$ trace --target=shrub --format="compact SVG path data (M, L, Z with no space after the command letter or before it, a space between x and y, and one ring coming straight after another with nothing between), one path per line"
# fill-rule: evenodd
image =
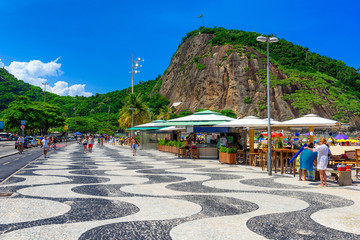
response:
M250 97L248 96L247 95L244 99L244 103L249 104L253 103L252 102Z
M230 153L236 153L237 151L237 149L235 148L227 148L227 151L225 152Z
M165 145L166 141L165 139L160 139L158 143L158 145Z
M198 63L196 63L196 68L201 71L206 68L206 66L202 64Z
M225 152L227 152L227 148L225 147L220 147L219 152L227 153Z

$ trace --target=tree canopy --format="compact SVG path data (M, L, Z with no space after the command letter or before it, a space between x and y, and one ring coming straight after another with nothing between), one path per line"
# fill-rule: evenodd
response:
M31 101L28 97L20 96L14 98L15 99L3 113L3 118L5 122L5 130L12 132L21 132L20 127L21 120L26 120L26 125L25 132L30 133L39 132L43 134L48 132L49 128L53 128L58 127L64 125L65 119L62 115L60 108L58 106L46 103L41 102Z

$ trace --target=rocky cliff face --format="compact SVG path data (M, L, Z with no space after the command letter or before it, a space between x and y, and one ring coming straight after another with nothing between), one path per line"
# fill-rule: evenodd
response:
M240 117L251 115L257 115L263 118L267 117L266 82L266 56L247 46L234 46L230 45L216 46L211 46L208 42L213 36L210 34L202 34L191 38L184 43L178 50L173 57L169 67L162 77L162 84L160 93L171 101L171 105L174 102L183 102L179 108L183 109L187 108L193 111L199 108L212 109L212 110L231 109ZM303 86L295 82L293 85L277 86L271 86L271 108L272 118L282 121L300 116L299 110L293 107L290 102L282 99L285 94L293 93ZM323 117L331 118L336 113L331 100L326 99L326 104L318 105L314 105L312 113L315 113ZM289 78L275 66L270 63L270 72L280 80ZM326 90L318 89L313 89L314 93L320 92L324 95ZM354 120L351 122L356 125Z

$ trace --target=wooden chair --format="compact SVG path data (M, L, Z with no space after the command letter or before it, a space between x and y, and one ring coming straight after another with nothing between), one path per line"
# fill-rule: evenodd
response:
M246 156L246 152L243 150L237 150L236 157L238 163L242 162L241 163L245 162L246 163L247 161Z
M190 151L191 155L191 159L195 158L199 159L199 152L197 148L193 149L195 148L191 148Z
M356 170L356 172L355 176L358 177L360 176L359 174L360 166L360 149L355 149L355 159L356 161L355 166L356 167L352 168Z
M347 156L349 160L348 162L352 162L353 161L355 165L356 163L356 151L354 150L347 150L346 152L345 150L345 155Z
M178 151L178 157L181 158L185 158L186 156L186 152L188 151L184 148L179 148Z

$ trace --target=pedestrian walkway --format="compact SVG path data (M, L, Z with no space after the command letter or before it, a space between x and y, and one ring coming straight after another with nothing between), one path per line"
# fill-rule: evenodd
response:
M285 176L276 176L270 177L257 169L245 166L222 165L215 160L196 160L178 159L171 154L154 151L141 151L134 157L128 147L111 146L109 143L102 147L95 146L93 153L83 154L82 145L72 144L50 154L46 160L42 157L18 173L4 184L0 185L0 193L14 193L9 197L0 197L0 239L165 239L176 239L180 240L193 239L314 239L360 239L359 219L360 195L360 187L342 187L332 184L327 188L318 187L312 182L299 182L296 178Z

